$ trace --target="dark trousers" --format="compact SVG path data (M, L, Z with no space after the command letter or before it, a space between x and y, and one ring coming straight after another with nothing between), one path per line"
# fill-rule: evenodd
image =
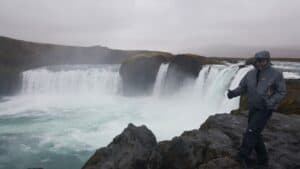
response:
M267 122L270 118L273 112L269 110L265 110L253 109L249 111L248 122L248 126L245 133L244 133L242 142L239 153L240 158L245 159L247 159L250 155L254 148L255 152L256 151L258 163L263 164L268 162L268 156L261 132L262 132Z

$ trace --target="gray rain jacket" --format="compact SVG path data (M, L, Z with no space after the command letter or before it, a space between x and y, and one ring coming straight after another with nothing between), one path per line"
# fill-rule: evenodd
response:
M248 98L249 109L268 109L273 110L277 108L278 104L286 94L286 87L282 72L277 71L272 67L270 63L260 72L258 82L256 78L258 70L256 69L250 70L243 78L240 83L238 87L232 91L234 96L238 96L242 94L246 94Z

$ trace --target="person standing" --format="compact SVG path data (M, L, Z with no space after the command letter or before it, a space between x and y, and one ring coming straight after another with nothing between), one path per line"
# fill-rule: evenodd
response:
M257 155L257 169L268 169L268 156L266 148L261 134L267 122L270 118L273 112L277 107L279 103L284 97L286 94L286 86L284 78L282 73L273 68L270 59L270 55L269 51L260 51L255 54L254 59L255 57L254 69L250 70L243 78L237 88L233 90L228 90L227 97L230 99L239 95L244 94L248 97L249 112L248 121L248 125L243 137L241 146L237 155L237 159L240 164L243 168L247 168L246 162L252 151L255 150Z

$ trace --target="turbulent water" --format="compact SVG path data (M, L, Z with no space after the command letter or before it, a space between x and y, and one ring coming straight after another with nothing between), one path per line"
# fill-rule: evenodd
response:
M228 100L225 95L228 88L235 88L241 79L252 67L246 67L239 70L238 65L209 65L204 67L195 81L184 85L181 90L172 95L162 94L163 87L168 65L161 65L154 87L153 95L145 97L126 97L122 96L121 80L118 71L120 65L81 65L71 66L67 65L46 67L23 72L23 85L21 93L17 96L6 98L0 104L0 169L21 169L41 167L45 169L79 169L83 164L96 149L106 145L130 123L138 125L144 124L153 131L159 140L169 139L176 135L180 135L183 131L198 128L210 114L227 112L238 107L239 98ZM286 78L299 78L298 65L277 63L276 66L284 70Z

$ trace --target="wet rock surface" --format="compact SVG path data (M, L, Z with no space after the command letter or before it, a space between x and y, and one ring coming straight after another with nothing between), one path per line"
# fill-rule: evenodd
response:
M148 160L153 150L157 144L156 138L151 131L144 126L137 127L130 123L127 128L119 135L113 139L112 143L110 143L107 147L101 148L95 152L95 153L87 162L82 169L136 169L141 168L139 169L145 168L148 164Z
M122 79L122 84L123 94L128 96L143 95L151 94L154 86L157 75L158 72L161 64L165 62L167 62L169 56L171 55L151 54L146 54L148 55L142 54L144 55L137 55L132 57L128 59L124 62L122 64L119 71Z
M106 147L99 149L84 166L83 169L120 169L118 168L127 169L239 169L237 162L233 158L238 150L242 136L247 124L247 112L236 115L230 114L219 114L209 117L203 125L198 129L184 132L181 136L175 137L171 140L167 141L162 141L157 143L155 137L150 130L144 126L140 127L135 127L134 125L130 125ZM296 169L300 168L300 116L296 115L287 115L274 113L263 132L264 139L269 153L270 161L270 168L275 169ZM252 166L255 166L255 154L253 151L252 158Z
M196 79L203 65L212 64L220 64L221 62L214 59L197 55L189 54L182 54L178 55L175 55L170 62L169 67L167 72L165 90L168 92L172 92L177 90L185 84Z

